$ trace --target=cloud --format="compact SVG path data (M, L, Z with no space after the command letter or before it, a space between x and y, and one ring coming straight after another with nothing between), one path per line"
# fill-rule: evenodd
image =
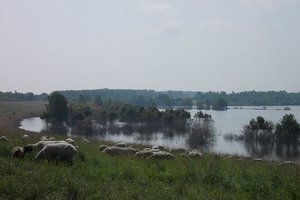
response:
M165 14L170 13L171 11L171 6L168 4L164 2L159 2L144 0L143 0L138 4L138 8L144 11L152 13Z

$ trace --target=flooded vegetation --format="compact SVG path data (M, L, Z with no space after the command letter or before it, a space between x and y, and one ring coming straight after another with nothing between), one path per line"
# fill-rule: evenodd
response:
M269 120L275 123L279 122L282 117L287 113L292 113L299 118L300 112L300 107L294 106L288 112L279 107L269 107L265 110L258 110L257 107L245 107L241 109L236 109L232 107L226 111L205 110L204 113L208 113L212 118L208 125L212 131L207 135L203 134L203 121L200 126L193 124L191 118L195 121L194 116L198 111L197 109L188 110L192 117L188 120L186 124L174 123L170 125L166 125L153 121L152 123L140 122L122 122L118 120L108 121L102 120L98 112L99 121L88 118L82 121L72 128L66 125L62 128L65 134L76 136L93 138L98 140L144 144L147 145L161 145L169 147L174 147L190 149L199 149L211 152L233 155L239 155L257 157L261 157L266 159L285 160L299 160L300 153L299 144L291 144L281 143L274 140L267 142L255 139L247 139L243 134L243 127L260 114ZM38 118L32 118L30 119L24 119L21 123L21 128L27 130L33 130L30 128L40 124L40 131L47 131L46 123ZM48 124L48 132L50 124ZM203 142L204 138L207 141Z

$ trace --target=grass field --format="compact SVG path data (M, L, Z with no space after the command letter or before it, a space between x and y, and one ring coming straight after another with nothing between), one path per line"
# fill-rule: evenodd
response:
M40 116L41 114L45 109L45 104L48 102L42 101L0 101L0 129L16 129L18 126L20 120L27 117L36 116Z
M31 134L29 140L23 140L21 136L25 131L6 133L12 140L0 143L0 199L223 199L300 199L300 166L280 166L276 163L268 162L258 163L248 160L238 160L206 154L202 159L185 158L177 155L174 160L146 160L130 157L105 155L98 151L99 145L104 143L97 141L86 144L77 138L77 142L80 147L80 152L75 158L73 167L60 163L37 162L32 160L36 153L29 154L23 159L15 159L11 157L11 149L16 145L22 145L38 141L39 134ZM55 136L63 140L65 136Z

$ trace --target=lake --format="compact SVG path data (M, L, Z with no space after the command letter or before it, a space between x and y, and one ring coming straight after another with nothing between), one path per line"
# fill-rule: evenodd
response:
M293 160L300 161L300 149L299 145L295 147L281 146L274 144L270 145L248 144L243 141L227 140L223 136L229 134L240 135L244 125L248 124L251 119L261 116L268 120L272 121L275 125L285 114L294 114L298 121L300 120L300 106L289 106L290 110L284 110L284 107L280 106L269 106L265 108L249 106L245 107L231 107L226 111L203 110L203 112L210 114L215 122L215 139L213 143L204 147L200 147L200 148L210 152L233 155L236 154L245 156L260 157L267 159L282 160ZM187 134L182 134L159 132L155 132L151 134L143 134L135 132L129 134L127 133L110 131L106 131L105 134L93 134L91 137L98 140L111 141L115 142L138 143L148 145L161 145L169 147L174 147L191 148L187 141L188 137ZM21 121L20 128L29 131L40 132L48 128L46 123L38 117L26 119ZM72 136L85 137L81 135L74 135L70 128L66 127L68 136ZM188 110L191 114L192 117L199 110L193 109Z

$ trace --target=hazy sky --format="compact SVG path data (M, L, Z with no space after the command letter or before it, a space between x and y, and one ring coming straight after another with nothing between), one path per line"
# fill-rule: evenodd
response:
M275 90L300 91L300 0L104 0L0 0L0 91L8 91L33 92L37 93L68 89L126 88L135 89L214 91Z

